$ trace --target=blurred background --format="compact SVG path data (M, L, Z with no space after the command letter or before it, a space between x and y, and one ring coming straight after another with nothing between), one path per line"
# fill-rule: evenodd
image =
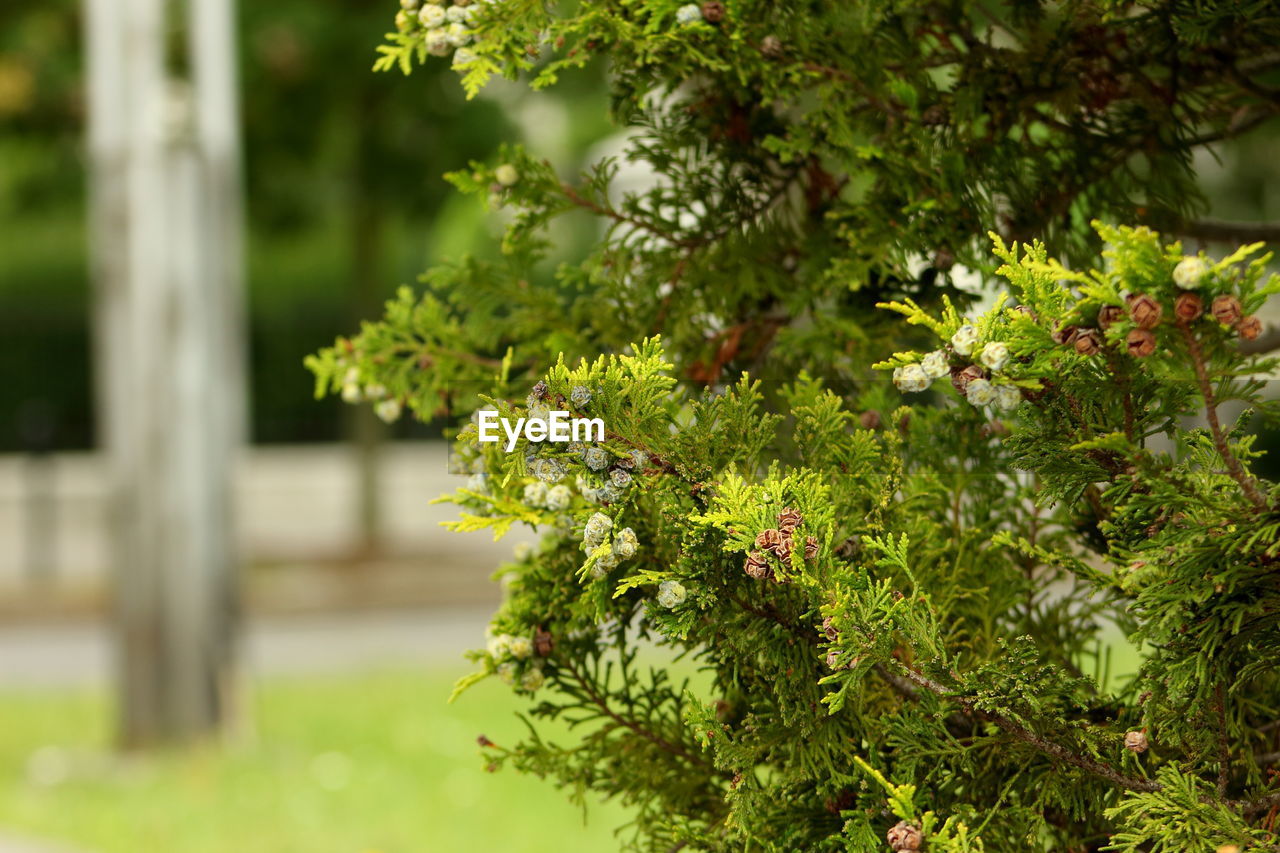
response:
M127 235L115 226L94 230L94 210L104 195L89 134L96 99L113 98L85 83L92 62L112 62L113 26L140 4L67 0L7 0L0 8L0 547L0 851L360 853L484 848L518 851L613 849L614 814L589 823L565 795L530 779L485 773L475 737L503 738L520 727L510 689L485 683L454 705L445 704L454 680L471 669L462 650L484 646L484 624L501 596L490 576L514 544L442 531L451 509L427 503L455 486L437 428L403 419L389 428L364 408L317 400L302 357L381 313L382 300L441 258L495 252L495 227L477 204L458 198L441 175L490 156L501 141L522 140L571 175L609 130L601 74L578 75L557 92L531 99L516 85L495 85L469 104L446 63L435 63L409 77L371 73L375 47L392 24L396 4L361 0L282 0L238 5L225 68L199 58L180 4L158 23L165 70L169 112L199 111L198 63L206 62L237 91L243 276L204 284L240 292L244 446L227 455L233 578L225 629L233 631L234 684L199 696L217 719L184 720L135 678L138 665L160 669L158 692L191 690L166 675L164 613L185 606L171 596L148 597L146 559L113 569L122 549L111 528L135 484L114 475L105 413L127 408L145 421L147 399L133 406L105 383L103 305L114 296L90 275ZM125 622L138 622L152 648L139 654Z
M484 683L453 706L444 703L501 592L490 575L514 544L446 533L438 525L452 510L427 502L456 486L437 428L403 420L388 428L364 408L317 400L301 359L379 312L392 290L443 257L496 252L495 226L478 206L451 193L440 175L490 155L501 141L522 140L567 176L618 143L609 135L602 70L591 69L534 98L516 84L495 83L470 104L443 61L407 77L370 72L375 50L396 11L389 0L276 0L270 3L191 2L186 17L158 0L6 0L0 11L0 620L0 852L361 853L489 848L507 851L611 850L617 813L595 807L590 824L566 795L529 778L485 774L474 738L482 733L498 742L521 726L510 690ZM1200 155L1214 216L1246 222L1280 219L1280 161L1274 132ZM132 194L151 182L179 199L189 178L194 206L172 208L165 223L179 268L189 238L206 261L172 276L218 297L192 305L190 290L150 303L147 290L171 286L146 263L145 220L123 228ZM113 172L119 152L148 137L138 80L163 86L151 170ZM156 310L189 312L205 339L232 345L189 351L136 319ZM187 574L177 567L190 526L203 536L232 536L223 556ZM151 9L151 66L123 50L136 9ZM152 387L147 372L169 359L186 386ZM206 43L184 19L199 15L224 39ZM591 234L566 234L564 253L573 254ZM225 446L223 455L201 455L202 436ZM209 500L184 503L194 481ZM199 203L210 192L222 201L212 213ZM148 445L144 427L167 437ZM222 120L230 135L205 132Z

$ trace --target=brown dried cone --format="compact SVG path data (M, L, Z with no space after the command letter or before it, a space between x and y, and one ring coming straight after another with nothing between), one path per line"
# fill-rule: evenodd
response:
M917 827L904 821L901 821L888 831L886 838L892 850L898 853L919 851L923 844L923 836L921 830Z
M535 652L538 656L544 657L548 657L551 653L554 647L554 641L550 632L540 629L535 634L533 643Z
M784 533L781 541L774 550L775 555L783 564L789 564L792 552L794 548L794 542L790 533Z
M863 429L874 430L878 429L881 424L881 416L879 412L875 410L869 410L860 414L859 421L860 425Z
M725 17L726 9L724 3L719 0L706 0L701 7L702 15L705 20L711 23L718 23Z
M1131 331L1128 335L1126 340L1127 350L1130 355L1136 357L1143 357L1150 356L1156 350L1156 337L1151 331L1139 328Z
M744 570L747 575L757 580L766 580L773 574L768 565L767 560L763 553L759 551L752 551L748 555L744 563Z
M1130 317L1139 328L1148 330L1156 327L1162 318L1163 310L1160 304L1153 297L1143 294L1132 294L1128 299Z
M1236 329L1240 337L1245 340L1255 340L1261 334L1262 328L1262 322L1254 315L1249 315L1242 318L1237 324Z
M1060 325L1051 333L1051 337L1054 342L1061 345L1073 345L1078 331L1077 327L1072 325Z
M962 395L970 382L977 379L986 377L983 371L978 365L970 365L963 368L953 367L951 371L951 380L954 388Z
M783 51L783 45L780 39L773 35L766 35L762 40L760 44L760 50L763 55L770 58L776 58L782 55Z
M828 668L835 670L845 668L840 666L838 660L841 652L833 650L827 654L826 661Z
M768 529L759 533L755 540L755 544L758 549L769 551L774 551L782 541L783 537L781 532L776 529Z
M819 547L818 541L815 536L810 535L806 537L804 547L804 559L811 560L815 559L818 553Z
M1079 355L1090 356L1096 354L1101 350L1102 342L1100 333L1096 330L1092 329L1083 329L1078 331L1074 343L1074 349Z
M1175 299L1174 312L1176 319L1185 322L1193 322L1203 314L1203 301L1198 294L1190 291L1184 291Z
M791 534L803 521L803 516L795 508L787 507L782 510L776 517L779 531L785 534Z
M1102 330L1106 330L1124 317L1124 309L1119 306L1113 305L1105 305L1099 310L1097 318L1097 324Z
M824 617L822 625L823 632L829 641L834 642L839 638L839 632L835 627L832 617Z
M1149 743L1146 734L1142 731L1134 730L1126 733L1124 737L1124 745L1126 749L1135 753L1140 753L1144 752L1148 749Z
M1223 325L1234 326L1243 318L1242 305L1234 295L1225 294L1215 297L1211 306L1211 312L1216 320Z

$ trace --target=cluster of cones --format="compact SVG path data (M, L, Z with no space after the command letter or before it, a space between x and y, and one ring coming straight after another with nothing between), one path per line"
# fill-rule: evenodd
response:
M777 516L777 527L764 530L757 535L755 542L756 550L749 552L744 565L744 570L747 575L758 580L766 580L774 578L775 574L767 555L772 555L784 565L790 565L791 556L797 545L793 533L803 521L803 517L798 510L789 507L783 509ZM818 552L818 542L815 536L805 536L803 544L803 555L806 560L814 559Z

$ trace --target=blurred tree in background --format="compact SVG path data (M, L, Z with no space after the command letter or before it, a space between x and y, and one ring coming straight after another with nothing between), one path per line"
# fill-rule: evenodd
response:
M483 250L483 214L446 191L441 174L490 153L498 141L519 133L512 117L496 97L462 111L464 99L446 68L428 72L424 81L389 80L368 73L387 24L380 4L366 0L288 1L240 4L241 75L246 169L253 439L264 442L333 440L357 425L336 403L317 408L299 357L374 312L397 282L412 280L430 256ZM79 4L73 0L11 0L0 9L0 334L5 342L5 381L0 387L0 450L21 449L16 416L33 405L52 411L58 423L57 446L80 449L93 445L88 286L84 220L83 93ZM552 157L573 160L605 130L604 93L587 77L562 98L597 108L578 111ZM423 434L406 422L396 428L403 434Z

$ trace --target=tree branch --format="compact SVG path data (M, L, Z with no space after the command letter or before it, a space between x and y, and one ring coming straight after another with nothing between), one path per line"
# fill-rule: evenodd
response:
M1235 243L1270 242L1280 242L1280 224L1266 223L1237 222L1207 219L1185 221L1176 231L1178 235L1213 242Z
M1097 760L1074 752L1066 747L1042 737L1011 720L998 714L978 709L971 699L956 694L906 664L901 664L904 675L913 683L941 697L954 700L971 715L993 724L1022 741L1048 755L1113 783L1128 790L1139 792L1154 792L1163 788L1158 782L1128 776Z
M1188 347L1196 374L1198 383L1205 405L1205 412L1211 431L1215 446L1227 467L1228 473L1240 486L1245 495L1258 510L1267 509L1268 502L1259 489L1254 478L1245 471L1239 461L1232 452L1221 427L1218 416L1216 399L1208 375L1200 344L1185 321L1179 320L1177 325Z
M586 697L614 722L657 746L665 751L694 765L708 770L712 769L711 764L701 757L691 753L681 745L667 740L638 722L620 715L611 707L595 686L575 664L571 657L565 656L560 660L582 688Z

